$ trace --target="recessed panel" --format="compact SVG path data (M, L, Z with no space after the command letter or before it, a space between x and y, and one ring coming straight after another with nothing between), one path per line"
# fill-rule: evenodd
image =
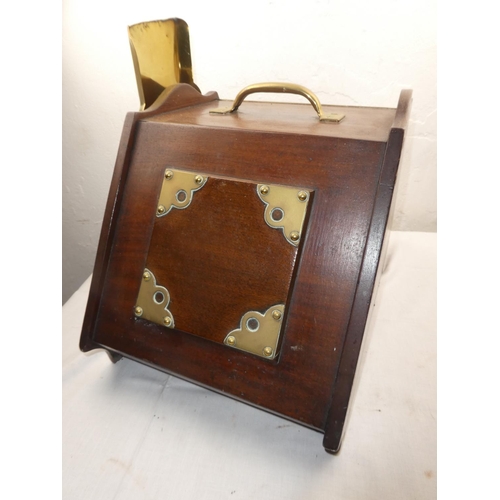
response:
M169 167L163 172L155 212L150 214L155 220L144 271L136 277L141 286L133 309L137 320L153 322L166 328L179 330L270 360L278 356L281 337L285 329L287 307L293 288L293 281L298 252L306 231L307 214L311 203L312 191L306 188L235 180Z

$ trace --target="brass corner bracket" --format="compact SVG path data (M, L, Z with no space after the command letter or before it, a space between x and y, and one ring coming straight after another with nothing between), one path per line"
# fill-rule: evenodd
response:
M311 192L305 189L299 189L277 185L258 184L257 189L257 193L261 201L266 205L264 216L265 221L270 228L282 229L283 234L288 242L294 246L298 246L302 237L303 226Z
M244 314L240 321L240 327L230 332L224 339L224 344L229 346L270 360L275 358L278 354L277 350L284 314L284 304L278 304L271 307L263 314L256 311L250 311Z
M174 327L174 319L172 313L167 309L170 301L170 294L166 288L157 284L155 275L150 270L146 268L143 273L140 287L134 311L136 317L148 320L160 325L172 328Z
M165 171L156 214L157 217L162 217L169 213L172 208L183 209L187 208L191 203L194 193L200 189L206 184L208 177L199 174L168 168Z

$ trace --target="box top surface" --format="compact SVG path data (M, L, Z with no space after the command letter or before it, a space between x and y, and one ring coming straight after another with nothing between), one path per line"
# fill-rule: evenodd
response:
M320 122L316 113L310 104L304 104L245 101L237 111L231 114L223 115L213 115L209 113L211 109L219 107L231 107L232 101L220 100L177 110L144 119L151 122L198 126L212 128L223 128L278 133L319 136L382 142L387 142L397 109L389 108L380 108L341 106L323 106L324 113L342 113L346 116L340 123Z

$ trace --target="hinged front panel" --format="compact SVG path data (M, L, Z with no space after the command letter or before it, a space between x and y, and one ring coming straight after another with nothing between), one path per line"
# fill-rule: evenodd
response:
M288 302L293 289L293 281L299 248L306 231L308 211L313 191L300 186L295 187L264 183L253 183L167 167L158 183L158 201L155 212L149 215L155 219L145 267L137 279L139 291L133 310L137 321L149 321L167 328L173 328L270 360L275 359L279 353L280 340L285 328Z
M324 430L357 286L385 151L385 143L283 132L277 133L172 123L170 112L137 123L125 161L126 169L120 174L121 186L110 207L112 227L103 257L107 265L96 279L99 286L90 341L120 354L268 410L318 430ZM179 119L195 112L206 117L213 102L172 112ZM352 109L340 126L349 126L357 110ZM294 115L295 106L283 105Z

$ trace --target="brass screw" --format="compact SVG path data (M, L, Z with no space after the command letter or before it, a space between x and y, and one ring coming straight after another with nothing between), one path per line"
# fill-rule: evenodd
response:
M173 175L174 175L172 171L169 170L165 172L165 179L169 180L172 179Z
M269 187L265 185L264 185L260 187L260 193L263 195L265 195L269 193Z
M263 353L266 357L270 357L273 353L273 349L270 347L266 347L263 349Z
M143 310L140 306L136 306L134 312L136 316L141 316L143 314Z
M151 277L151 274L147 271L143 273L143 278L145 281L149 281Z
M236 341L235 337L233 336L229 336L227 339L227 344L232 346L235 345Z
M168 317L165 317L163 321L166 326L170 326L172 322L171 318L167 316Z
M298 194L298 198L300 201L304 201L307 200L308 194L307 196L307 192L303 191L299 191Z
M163 205L159 205L157 209L157 213L159 214L163 214L165 211L165 207Z
M280 320L282 315L280 311L278 310L273 310L272 315L273 319L278 320Z
M202 176L201 175L197 175L196 174L195 179L196 184L201 184L203 181L204 180Z
M290 234L290 239L295 242L299 240L300 236L299 232L297 231L292 231Z

